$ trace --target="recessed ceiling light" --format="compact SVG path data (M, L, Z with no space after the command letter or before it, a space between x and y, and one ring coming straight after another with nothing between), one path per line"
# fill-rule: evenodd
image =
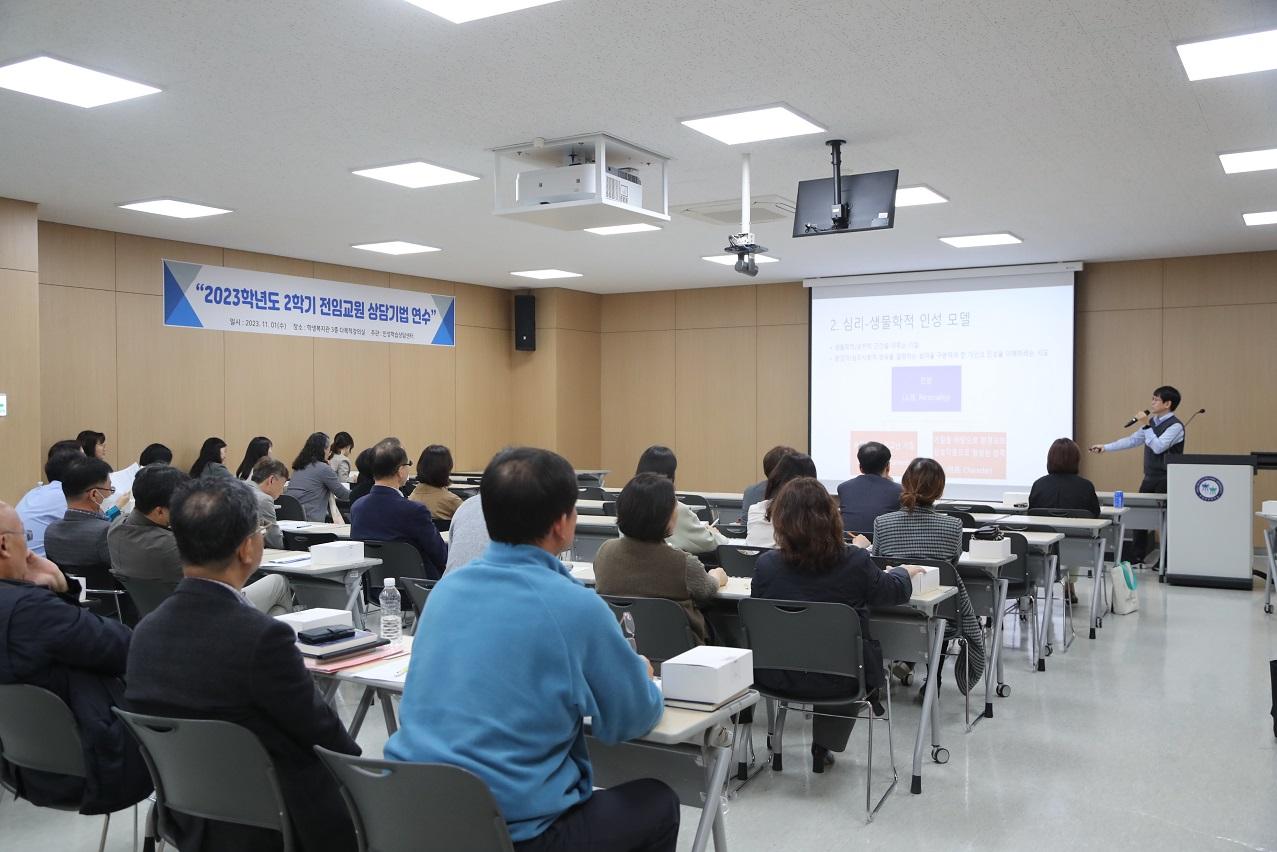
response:
M1218 155L1224 170L1228 174L1233 174L1273 169L1277 169L1277 148L1244 152L1240 152Z
M1273 211L1247 213L1243 214L1244 223L1248 226L1270 225L1277 224L1277 210Z
M688 127L727 144L732 145L824 132L825 129L783 105L737 112L681 121Z
M540 280L582 277L580 273L571 272L555 269L543 269L541 270L535 270L512 272L512 275Z
M598 235L618 235L642 232L662 230L657 226L645 223L636 223L634 224L589 228L583 229L587 232Z
M440 248L404 241L389 241L385 242L353 245L353 248L393 255L404 255L440 251Z
M415 161L399 164L355 170L353 174L392 183L409 188L421 188L477 180L478 176L468 174L420 161Z
M737 254L728 254L709 256L704 256L700 259L713 263L724 265L734 265L737 261ZM759 254L754 257L757 264L776 263L780 258Z
M1177 49L1189 80L1193 81L1277 69L1277 30L1269 30L1238 36L1208 40L1178 45Z
M558 0L406 0L411 4L455 23L463 23L478 19L499 15L556 2Z
M123 209L185 219L219 215L233 212L229 210L171 199L157 199L140 202L118 205Z
M0 87L85 108L89 108L160 92L157 88L123 79L45 56L0 67Z
M909 187L902 187L898 188L895 199L895 207L916 206L942 203L946 203L950 200L924 185Z
M988 234L957 236L939 238L945 243L953 247L964 248L993 246L1017 244L1023 241L1011 233L993 233Z

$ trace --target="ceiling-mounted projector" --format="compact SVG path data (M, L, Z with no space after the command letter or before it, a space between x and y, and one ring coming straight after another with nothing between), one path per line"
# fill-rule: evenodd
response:
M597 183L599 172L594 163L573 163L555 168L531 170L518 173L516 180L516 204L520 206L541 205L594 197L600 192ZM606 170L602 197L609 201L642 207L642 184L636 169L627 167L615 168L609 166Z

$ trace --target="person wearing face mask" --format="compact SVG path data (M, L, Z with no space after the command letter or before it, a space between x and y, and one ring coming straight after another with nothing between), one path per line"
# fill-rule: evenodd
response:
M102 510L102 504L116 491L110 482L111 466L99 458L86 457L75 461L63 472L62 489L67 501L67 509L62 519L50 525L46 530L44 542L47 557L62 568L107 565L111 561L106 539L111 523Z

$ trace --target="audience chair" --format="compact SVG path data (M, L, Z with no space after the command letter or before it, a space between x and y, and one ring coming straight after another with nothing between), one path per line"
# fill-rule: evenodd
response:
M617 517L617 502L613 500L608 500L603 503L602 508L602 512L604 516Z
M81 778L86 777L82 746L75 717L65 702L53 692L29 684L2 684L0 688L0 786L17 797L16 780L8 775L6 764L25 769ZM105 850L111 816L108 812L105 816L98 851ZM137 843L137 809L134 805L134 848ZM70 806L56 810L78 811L78 806Z
M771 549L765 548L728 544L717 546L717 553L719 564L729 576L750 578L753 574L756 561L764 553Z
M1056 573L1045 581L1049 583L1059 583L1061 587L1061 598L1068 636L1072 637L1075 633L1072 618L1072 606L1063 590L1068 577L1068 572L1063 563L1057 558ZM1048 524L1018 524L1010 525L1002 523L997 525L1006 533L1021 532L1055 533L1058 529ZM1043 613L1040 620L1043 625L1041 629L1049 631L1046 646L1047 656L1053 651L1050 639L1049 628L1053 613ZM1032 605L1035 611L1037 607L1036 595L1039 585L1044 590L1045 586L1038 583L1034 577L1033 589L1034 597ZM1067 638L1066 645L1071 644L1071 638ZM1098 588L1103 589L1102 581ZM1085 566L1090 568L1090 562ZM1091 517L1087 513L1086 518Z
M116 573L113 569L112 574L123 587L138 613L139 620L157 608L168 597L176 590L178 582L169 580L132 578Z
M720 524L716 527L725 537L733 539L743 539L747 537L748 532L746 523L734 523L732 524Z
M288 521L305 521L305 516L304 511L299 501L295 498L289 495L282 495L276 498L274 504L277 520Z
M108 615L113 608L116 618L123 623L134 625L137 620L137 611L129 602L125 591L113 574L109 563L90 565L59 565L65 575L83 578L83 584L86 595L92 598L97 598L99 603L106 607L106 612L101 614Z
M226 721L170 718L138 714L115 708L114 712L120 717L138 742L155 788L158 835L170 843L173 836L173 813L272 830L281 833L283 852L291 852L297 848L274 764L257 737L246 728Z
M433 517L432 520L436 528L440 533L447 532L450 530L451 519L446 519L435 517Z
M983 504L963 503L947 502L936 508L948 509L969 514L991 514L1000 513L1005 510L995 508L991 506Z
M768 746L774 772L782 769L782 743L786 712L792 707L820 716L822 706L857 702L855 719L868 719L865 804L866 822L870 822L897 784L898 776L895 762L890 689L884 689L887 711L883 720L876 720L866 692L861 624L857 612L847 605L838 603L787 601L747 598L739 601L739 610L756 672L761 669L834 675L852 679L844 695L812 697L803 694L773 691L754 684L766 701L768 716ZM874 804L871 791L873 756L873 729L875 721L886 721L891 777L889 787Z
M463 500L469 499L478 495L478 489L474 487L463 487L453 486L447 489Z
M607 491L596 485L578 486L578 500L589 500L606 501L616 499L616 494Z
M937 513L960 519L964 528L971 529L978 528L980 525L976 522L971 513L950 508L946 506L936 506L935 510Z
M416 477L410 477L400 489L401 493L406 497L410 497L413 492L416 488L418 484Z
M418 626L430 592L434 587L437 581L414 577L404 577L401 583L407 594L407 599L415 611Z
M1026 510L1025 515L1031 516L1065 518L1094 519L1094 516L1087 510L1069 509L1035 508L1031 508Z
M504 818L485 784L473 773L455 766L368 759L341 754L316 746L315 750L336 779L354 823L359 852L417 852L425 847L453 852L514 852Z
M660 663L700 644L691 628L686 611L678 604L668 599L609 595L601 595L619 622L623 613L628 612L632 615L635 626L635 637L639 653L648 658L659 675Z
M332 533L322 532L308 532L283 530L284 547L286 550L301 551L308 551L311 546L333 542L339 540L338 536Z

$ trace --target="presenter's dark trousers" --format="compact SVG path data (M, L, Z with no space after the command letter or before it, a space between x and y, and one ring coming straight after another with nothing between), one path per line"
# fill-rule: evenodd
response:
M656 779L640 779L606 789L596 790L587 801L565 812L538 837L514 844L518 852L548 852L552 850L568 852L675 852L680 820L679 800L671 788Z
M1154 538L1149 530L1134 530L1132 536L1132 546L1130 555L1126 557L1128 561L1143 563L1146 557L1152 551L1152 543ZM1167 480L1163 478L1144 478L1138 490L1142 493L1166 494L1167 490Z

